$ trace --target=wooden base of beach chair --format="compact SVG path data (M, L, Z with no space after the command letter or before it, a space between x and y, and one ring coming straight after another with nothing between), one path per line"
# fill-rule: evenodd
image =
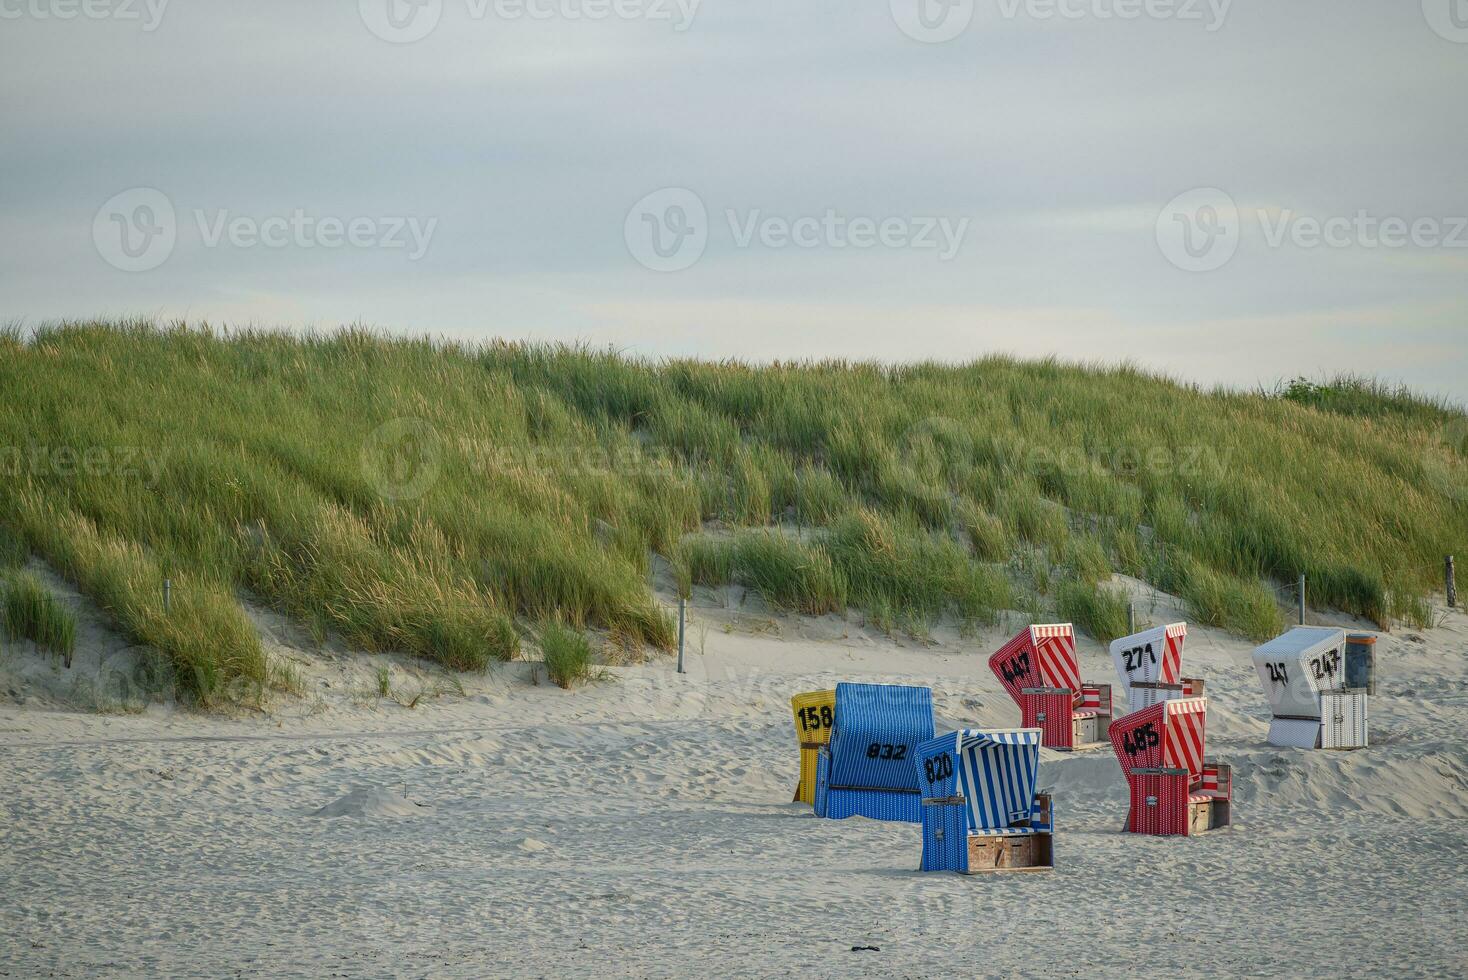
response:
M1072 718L1072 744L1068 747L1056 747L1060 751L1080 751L1109 746L1106 734L1107 727L1111 719L1110 716L1093 715Z
M968 838L968 874L974 874L999 871L1037 871L1053 869L1053 835L1049 833L986 835L971 834Z
M1194 835L1229 826L1231 819L1231 802L1222 798L1213 800L1190 803L1188 816L1189 824L1188 835Z

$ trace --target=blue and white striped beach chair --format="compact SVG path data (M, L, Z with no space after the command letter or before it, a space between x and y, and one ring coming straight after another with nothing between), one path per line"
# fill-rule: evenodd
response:
M972 873L997 870L1037 870L1053 867L1053 818L1050 796L1036 792L1042 731L1037 728L988 731L966 730L943 735L918 746L914 769L923 788L922 807L923 844L921 870Z
M918 746L935 735L930 689L921 687L841 683L836 686L834 718L829 743L819 750L814 808L816 816L838 819L854 816L893 821L918 822L921 818L921 793L913 761Z

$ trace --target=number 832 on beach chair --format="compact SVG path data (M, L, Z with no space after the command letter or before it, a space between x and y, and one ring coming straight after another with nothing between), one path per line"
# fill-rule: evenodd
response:
M1125 831L1152 835L1189 835L1226 826L1231 822L1232 779L1230 766L1204 760L1207 698L1195 697L1166 700L1121 718L1110 724L1109 733L1113 748L1129 786L1130 804Z
M967 730L946 734L917 747L917 769L923 786L922 813L923 841L921 871L953 871L966 874L1005 870L1045 870L1053 867L1053 815L1050 795L1036 792L1042 731L1033 728L987 731Z
M816 774L819 750L828 744L834 717L835 690L824 690L799 694L790 698L800 750L800 774L792 801L813 804L815 797Z
M815 816L836 819L860 815L874 819L917 823L921 820L921 791L914 763L916 747L934 737L934 721L930 689L907 686L840 683L836 686L832 728L828 744L818 750L814 806Z
M1070 624L1031 625L1023 630L990 657L989 666L1021 710L1023 726L1042 729L1042 745L1047 748L1069 750L1102 744L1106 727L1112 719L1111 688L1110 684L1083 684L1080 679L1073 629Z

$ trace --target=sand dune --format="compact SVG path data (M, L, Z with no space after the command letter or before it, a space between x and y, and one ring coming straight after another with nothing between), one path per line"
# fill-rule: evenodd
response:
M940 630L929 644L866 633L854 618L786 619L737 603L696 607L687 676L665 661L608 669L606 679L572 693L533 681L533 665L509 664L407 707L372 692L372 668L387 662L398 685L431 688L432 676L410 661L307 651L286 623L258 614L273 650L299 662L311 693L241 717L201 716L156 704L139 713L90 714L76 708L100 684L99 665L126 652L73 595L83 619L78 664L70 674L20 644L0 659L0 771L7 789L0 829L0 973L16 976L115 973L394 976L757 974L1012 975L1041 974L1462 975L1468 841L1468 617L1454 613L1435 631L1384 636L1378 647L1381 693L1372 703L1373 747L1354 753L1309 752L1266 745L1267 713L1243 640L1195 627L1184 664L1210 686L1209 754L1235 765L1236 827L1192 840L1120 835L1126 788L1110 752L1044 753L1042 783L1054 787L1059 824L1055 873L1013 876L919 875L916 828L864 820L822 821L789 800L798 767L787 696L843 678L931 683L941 726L1015 724L1017 713L983 663L1004 631L964 639ZM1085 677L1110 680L1109 660L1098 643L1080 640ZM1170 616L1167 597L1152 596L1157 621Z

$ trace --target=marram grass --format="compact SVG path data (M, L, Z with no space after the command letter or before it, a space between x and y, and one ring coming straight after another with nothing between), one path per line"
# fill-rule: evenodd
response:
M0 333L0 559L13 565L31 551L78 585L131 637L164 653L182 687L210 701L237 679L266 684L272 675L241 600L264 602L363 649L405 651L458 670L516 656L532 622L607 631L620 642L671 648L676 628L651 589L656 556L668 562L679 591L738 580L779 607L816 615L855 606L881 626L920 633L938 617L985 624L1006 608L1057 616L1057 602L1098 635L1118 628L1112 571L1140 577L1183 596L1194 619L1260 637L1282 623L1279 587L1306 573L1311 602L1388 622L1422 615L1422 597L1438 586L1443 554L1468 551L1468 421L1454 408L1357 385L1346 395L1206 392L1138 371L990 358L964 365L770 364L639 361L601 350L509 344L468 346L347 331L327 337L96 322Z

